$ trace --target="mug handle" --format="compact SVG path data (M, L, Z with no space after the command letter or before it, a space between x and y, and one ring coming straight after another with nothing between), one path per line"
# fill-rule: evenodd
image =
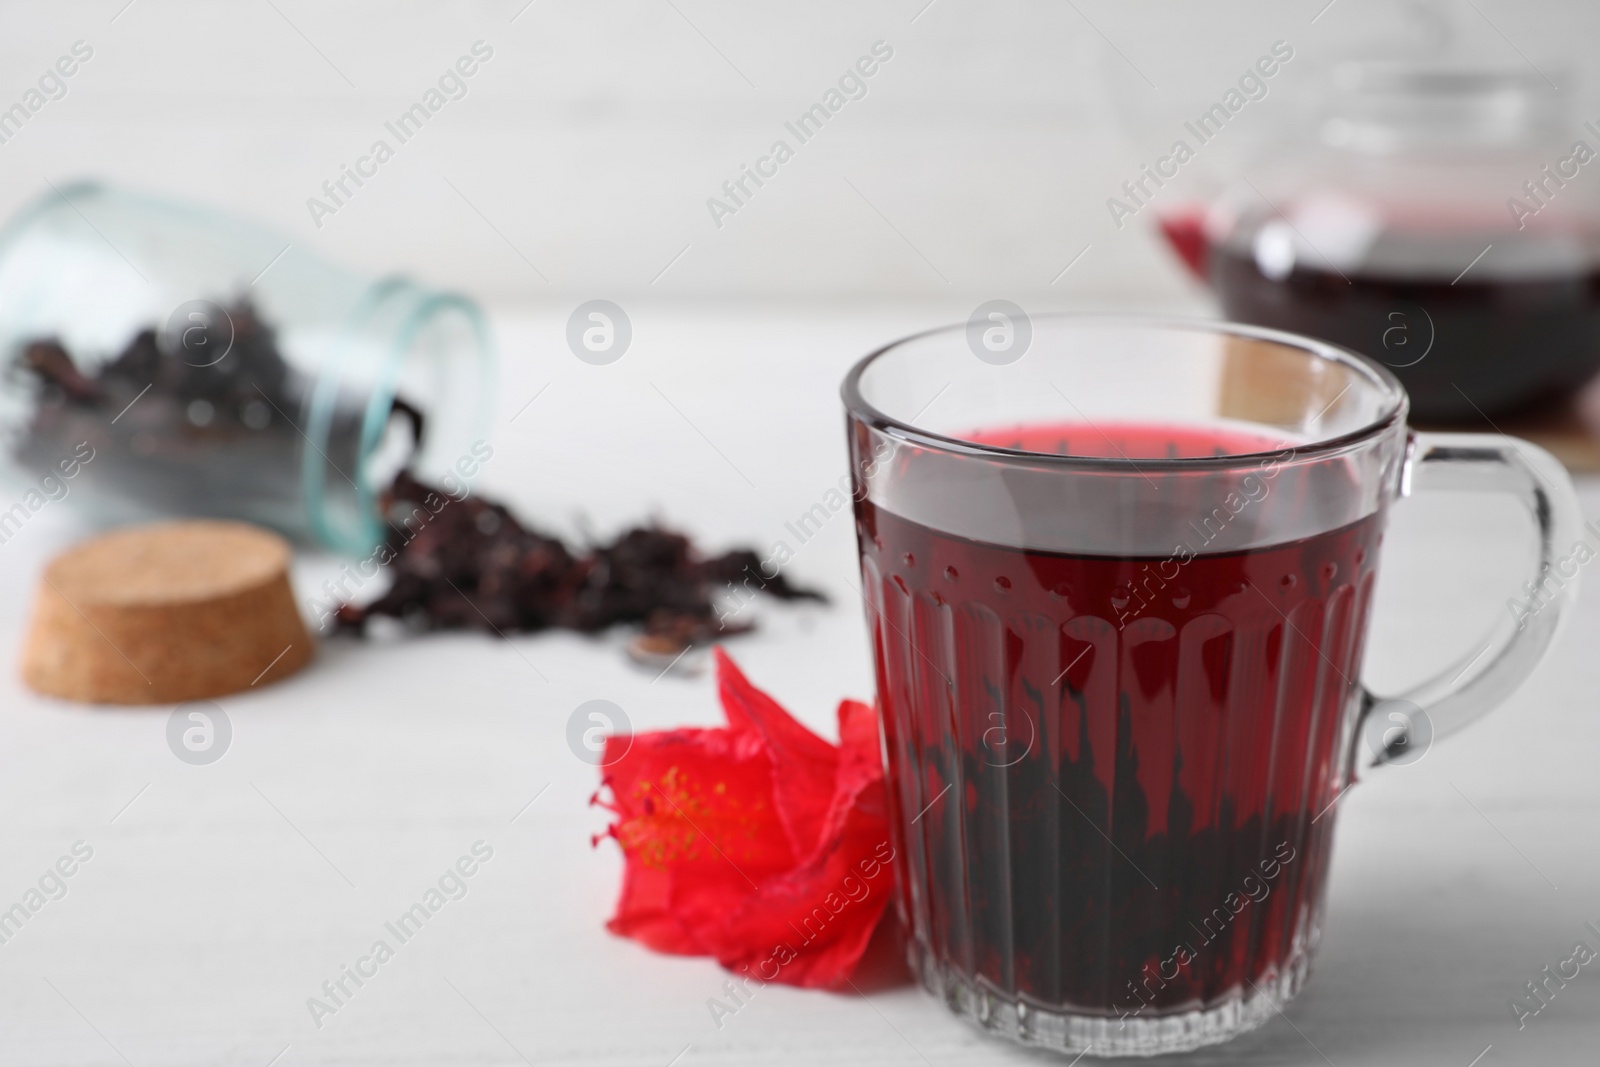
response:
M1535 522L1538 560L1522 590L1525 598L1500 614L1489 635L1443 672L1397 696L1380 697L1363 688L1363 706L1353 741L1360 770L1419 757L1432 741L1458 731L1503 701L1528 678L1552 643L1563 617L1576 600L1578 569L1591 556L1600 554L1600 532L1594 545L1581 538L1585 531L1574 487L1564 467L1547 451L1526 441L1501 435L1411 432L1401 473L1399 496L1445 489L1503 493L1517 498ZM1363 742L1369 729L1390 722L1379 745ZM1588 549L1587 557L1579 552L1580 543Z

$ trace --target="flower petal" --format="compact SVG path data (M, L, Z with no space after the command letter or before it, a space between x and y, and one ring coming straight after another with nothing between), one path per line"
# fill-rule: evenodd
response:
M847 699L838 708L841 744L837 747L814 735L750 682L718 648L718 685L729 728L675 730L608 739L603 784L612 791L609 806L618 816L609 831L625 851L622 895L608 928L663 952L714 955L723 965L771 982L828 988L844 984L864 953L892 892L893 874L877 715L873 707Z
M719 695L731 728L736 732L751 731L761 736L774 768L774 799L796 855L803 855L817 845L830 804L840 750L803 726L766 693L753 686L721 648L714 649Z
M843 797L829 839L797 869L766 882L719 926L705 931L708 946L726 968L747 969L763 980L808 987L834 988L842 985L858 964L893 892L892 851L885 816L882 777Z
M757 739L736 736L725 730L685 729L637 735L607 771L603 782L610 788L618 818L610 829L625 854L623 888L610 929L664 952L706 953L700 931L758 888L759 883L792 868L796 860L772 800L770 761ZM620 746L614 738L607 745L608 757Z

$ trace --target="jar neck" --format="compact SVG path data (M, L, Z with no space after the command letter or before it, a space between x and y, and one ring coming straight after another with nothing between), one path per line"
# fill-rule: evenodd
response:
M477 305L461 295L424 288L405 278L391 275L374 283L330 339L305 408L307 446L302 457L302 478L308 515L318 540L336 549L357 554L372 552L391 531L379 498L401 468L425 478L441 479L487 430L494 354L487 324Z

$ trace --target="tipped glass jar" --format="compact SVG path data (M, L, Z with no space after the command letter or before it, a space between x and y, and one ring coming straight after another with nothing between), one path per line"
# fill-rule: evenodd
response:
M63 477L71 466L75 497L105 522L188 515L233 518L269 526L297 539L356 554L370 550L384 537L380 496L401 468L448 488L461 482L459 466L485 434L494 367L485 318L471 301L396 277L372 278L330 264L276 234L211 210L91 183L61 186L24 209L0 231L0 433L10 462L33 479Z

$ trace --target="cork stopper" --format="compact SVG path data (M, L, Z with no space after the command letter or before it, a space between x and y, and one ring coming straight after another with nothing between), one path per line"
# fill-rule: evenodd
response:
M289 545L277 535L239 522L186 521L134 527L87 540L50 561L41 578L21 659L22 680L37 692L80 701L119 704L159 704L214 697L271 683L307 664L314 648L297 610L288 579Z

